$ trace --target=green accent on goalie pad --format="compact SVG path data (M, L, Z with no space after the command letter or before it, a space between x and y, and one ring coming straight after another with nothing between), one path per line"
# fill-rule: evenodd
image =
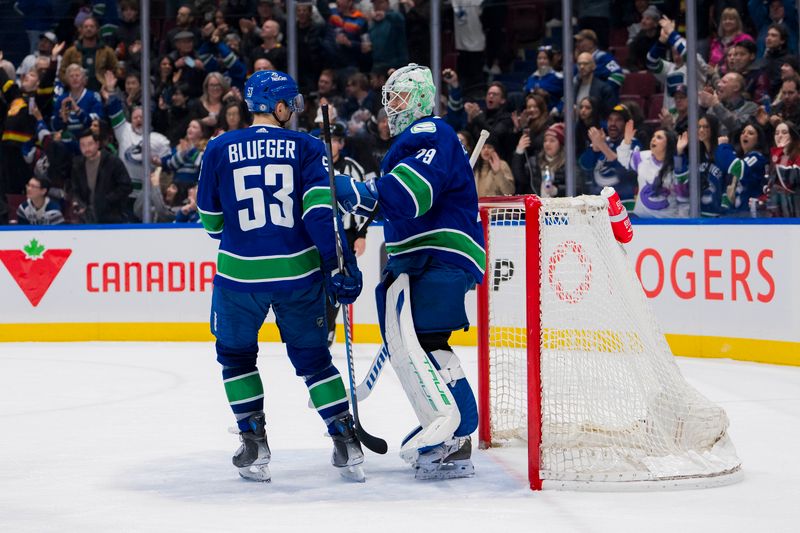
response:
M209 213L198 210L201 222L205 230L209 233L215 234L222 232L223 222L223 214Z
M416 217L422 216L431 209L432 201L432 197L433 193L431 184L421 175L408 165L400 163L391 172L405 187L413 198L417 208Z
M251 258L231 255L223 251L218 253L218 274L231 279L248 282L261 282L289 280L298 279L309 275L319 270L321 263L319 253L314 246L295 254L279 256L264 256Z
M465 233L454 230L444 229L423 233L399 242L386 243L386 250L388 255L398 255L422 249L436 249L451 252L467 258L483 273L485 270L486 258L484 249L473 239Z
M321 207L324 208L332 208L332 201L330 187L313 187L306 192L303 196L303 218L312 209Z
M339 374L326 380L321 381L314 384L309 387L309 391L312 403L316 409L324 408L340 402L346 402L346 394L343 382Z
M263 396L263 385L258 371L240 376L223 381L228 400L231 405L242 403L256 399Z

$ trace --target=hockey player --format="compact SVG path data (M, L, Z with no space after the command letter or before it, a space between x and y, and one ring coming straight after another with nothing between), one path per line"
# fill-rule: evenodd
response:
M468 157L454 130L442 120L432 115L436 92L429 68L411 64L395 71L383 88L383 104L388 115L390 132L397 138L381 163L382 177L362 183L341 175L336 178L337 201L342 209L368 217L378 206L385 221L384 229L388 261L376 293L383 337L390 359L421 424L404 439L400 454L416 468L415 477L425 479L465 477L473 475L470 434L477 428L478 416L474 395L458 359L447 342L452 332L469 326L464 301L466 292L484 279L485 259L483 235L478 219L478 198Z
M344 477L363 482L363 453L355 434L344 385L326 344L325 295L342 303L352 303L361 292L361 274L348 247L344 247L346 272L338 272L330 191L323 144L307 134L282 129L293 113L302 111L303 101L294 79L279 71L258 71L245 84L245 102L255 118L252 127L228 132L209 142L202 161L197 202L202 223L209 234L220 241L211 312L211 330L216 338L217 359L222 365L223 386L240 430L241 446L232 458L242 477L259 481L270 481L268 465L271 455L267 440L263 404L263 386L256 363L258 350L257 335L271 307L295 373L305 380L313 404L326 425L334 444L332 462Z

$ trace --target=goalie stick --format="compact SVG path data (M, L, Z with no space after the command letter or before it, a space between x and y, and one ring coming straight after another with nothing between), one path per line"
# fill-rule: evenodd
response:
M367 375L361 383L357 386L356 391L358 398L365 400L369 396L377 382L381 374L389 355L383 343L374 357ZM490 134L488 130L482 129L472 153L470 157L470 167L474 168L482 148ZM363 227L371 223L377 211L377 209L365 223Z
M490 134L488 130L482 129L479 136L469 160L470 166L473 170L484 144L488 138Z
M388 449L386 441L370 434L362 427L358 411L358 396L355 384L354 360L350 336L350 316L348 306L342 305L347 363L355 432L359 440L365 447L378 454L385 454ZM338 223L338 210L333 162L330 124L327 104L322 104L323 132L325 144L329 177L337 257L339 270L344 273L344 257Z

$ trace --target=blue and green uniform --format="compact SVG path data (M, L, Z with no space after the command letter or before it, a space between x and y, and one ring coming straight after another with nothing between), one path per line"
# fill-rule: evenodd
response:
M249 128L228 132L209 142L202 160L197 199L201 222L210 236L220 240L211 312L211 330L216 338L217 359L222 365L226 395L242 431L248 431L247 418L252 414L263 410L263 388L256 364L258 350L257 335L271 307L274 311L278 328L297 375L304 378L314 404L332 434L337 433L332 422L349 410L340 372L332 365L327 343L326 310L322 266L336 260L335 241L328 173L324 164L324 146L320 141L306 134L264 125L254 125Z
M445 121L434 116L415 121L399 135L382 161L382 177L375 181L381 213L385 219L384 232L388 258L382 281L376 290L379 313L382 321L386 291L399 274L408 273L411 290L411 308L416 332L422 346L429 353L439 349L449 349L448 340L451 332L469 327L464 301L466 292L483 280L486 259L482 227L478 218L478 200L474 177L467 155L455 132ZM461 423L454 433L458 437L470 435L477 426L477 410L473 393L466 379L462 378L449 385L460 411Z

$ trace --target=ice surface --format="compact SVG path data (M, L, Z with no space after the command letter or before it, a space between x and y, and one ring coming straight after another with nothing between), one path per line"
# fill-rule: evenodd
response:
M397 454L401 438L417 423L391 369L386 371L372 395L360 407L363 424L371 433L387 438L391 451L384 457L367 452L366 484L344 482L329 464L332 446L316 413L308 408L306 388L295 376L280 344L263 344L260 365L266 396L267 429L273 454L271 485L241 481L229 460L239 441L226 429L233 425L211 343L90 343L0 344L0 532L272 531L410 533L518 532L689 531L718 532L800 530L795 506L800 499L800 368L716 360L678 359L683 373L704 395L724 406L731 420L730 434L744 465L744 480L737 485L712 489L670 492L623 493L529 492L522 455L513 448L474 452L475 478L420 483ZM356 368L362 378L376 346L356 345ZM475 383L475 349L457 347L468 373ZM333 347L337 366L346 373L342 345Z

